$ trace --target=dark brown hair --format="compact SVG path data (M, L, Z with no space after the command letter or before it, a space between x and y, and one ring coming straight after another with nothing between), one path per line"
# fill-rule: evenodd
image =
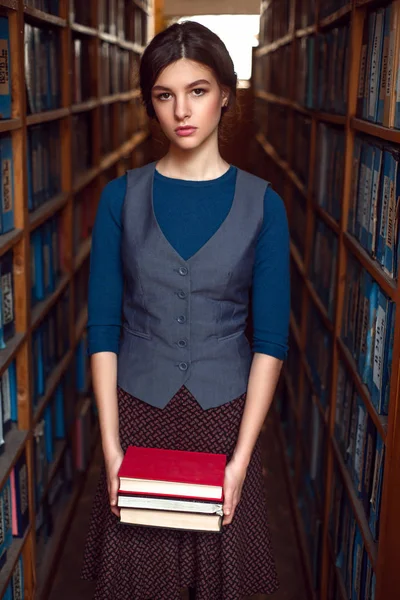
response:
M151 94L153 87L159 75L164 68L182 58L186 58L202 64L211 69L221 88L229 91L228 105L222 108L222 114L227 111L230 107L235 106L237 77L232 60L222 40L214 33L206 27L196 22L188 21L181 23L175 23L155 36L145 50L141 59L139 73L140 86L143 100L149 118L155 117Z

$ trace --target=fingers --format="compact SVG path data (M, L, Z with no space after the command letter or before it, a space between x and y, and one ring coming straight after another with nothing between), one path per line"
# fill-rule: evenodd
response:
M234 494L232 490L227 490L226 494L224 498L223 511L224 512L223 525L227 525L231 523L233 519L236 507L238 503L238 499L236 494Z
M119 517L120 515L120 510L117 504L119 485L119 478L117 477L113 477L109 482L109 498L111 509L111 510L115 515Z

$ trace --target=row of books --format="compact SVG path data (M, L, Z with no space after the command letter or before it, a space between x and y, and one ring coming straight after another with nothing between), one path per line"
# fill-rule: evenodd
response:
M24 0L25 5L54 15L59 15L59 0Z
M16 362L14 360L0 378L0 455L4 451L6 444L6 434L10 431L12 424L18 422L17 386L16 369Z
M400 147L387 144L372 138L356 136L353 153L353 159L351 199L348 222L348 231L356 237L367 252L374 257L386 273L391 277L396 278L398 269L399 235L398 207L400 196Z
M260 25L259 40L260 46L271 43L272 42L283 37L289 33L290 14L291 4L290 0L278 0L269 3L263 12L260 19Z
M44 395L49 378L53 370L65 355L69 347L69 290L67 290L45 317L38 327L33 331L32 338L33 382L33 405L34 409L38 406L40 398Z
M0 563L2 567L7 559L7 552L11 546L14 538L22 538L29 523L29 506L28 491L29 487L25 448L24 448L15 463L0 492Z
M365 548L361 531L355 517L350 500L344 487L342 479L336 467L333 480L329 526L329 532L334 554L336 558L335 566L340 570L348 598L374 598L376 582L375 575L368 555Z
M314 24L316 21L316 0L296 0L295 7L296 12L295 17L295 23L296 29L302 29Z
M335 28L325 32L320 33L316 36L304 36L296 40L296 81L295 98L298 103L310 109L341 114L346 114L350 49L349 38L350 34L348 24L339 28Z
M24 568L22 556L20 555L11 574L11 578L3 596L3 600L24 600L25 596L24 583Z
M348 0L324 0L319 9L320 13L320 19L326 18L332 15L341 9L349 4Z
M370 392L372 403L379 414L388 414L388 409L390 394L390 383L395 315L395 305L368 273L350 253L347 259L345 293L341 337L353 357L360 376Z
M391 128L400 128L400 0L395 0L388 5L369 12L364 23L358 92L357 116Z
M5 349L7 342L15 335L15 318L14 295L13 253L14 251L10 250L0 257L0 349Z
M255 109L254 114L256 123L260 131L277 152L281 159L285 159L287 154L287 136L288 128L287 109L279 104L272 103L256 98L255 101Z
M317 142L316 155L318 159L315 166L314 185L314 197L318 205L320 206L335 219L339 221L341 215L341 211L344 177L345 136L343 129L327 125L319 122L317 132Z
M317 400L314 396L312 386L307 376L305 376L303 382L303 389L300 419L300 434L302 438L303 476L304 481L308 477L312 483L312 487L315 494L316 513L319 518L323 513L325 485L325 463L327 451L327 433L325 424L317 404Z
M263 91L275 94L281 97L288 98L290 95L290 85L291 61L292 49L289 43L271 52L264 54L254 59L253 64L253 80L254 88L258 91Z
M337 236L325 222L317 217L314 227L314 231L313 242L310 265L310 279L322 303L327 311L329 317L333 322L336 297L336 271L338 248L338 240Z
M358 394L352 378L342 362L339 362L338 381L336 395L335 436L338 446L351 478L356 494L360 499L374 540L379 540L379 523L384 465L384 443L371 418L363 401Z
M147 21L147 13L145 12L149 7L149 2L143 2L143 6L145 10L143 10L131 0L99 0L98 5L98 20L99 30L115 35L119 38L135 42L142 46L146 45L148 40ZM78 5L80 0L75 0Z
M329 395L331 387L332 357L333 344L331 334L326 328L320 314L311 302L308 317L306 347L306 356L311 372L314 388L323 407L326 408L329 403Z
M56 29L47 29L35 26L25 22L24 35L24 53L25 79L27 99L27 109L29 114L60 108L61 98L60 39L59 34Z
M129 91L133 88L133 73L135 73L137 65L137 56L129 50L122 49L114 45L102 42L100 48L100 67L102 75L100 81L100 94L103 96ZM83 77L85 72L83 69Z
M0 204L0 234L4 234L14 229L14 165L13 156L12 139L9 134L0 135L0 160L1 164L0 177L1 203Z
M63 247L62 221L61 216L58 214L44 222L44 223L34 230L30 237L31 259L31 300L32 306L42 301L54 292L57 286L63 268L62 259L65 253Z
M57 121L46 123L28 126L27 147L28 187L28 210L31 211L35 210L50 199L54 197L61 192L61 171L62 167L61 152L61 140L60 123Z

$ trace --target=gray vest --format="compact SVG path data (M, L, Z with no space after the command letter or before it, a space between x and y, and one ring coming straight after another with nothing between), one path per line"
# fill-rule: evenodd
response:
M165 237L156 219L153 204L153 181L156 162L127 172L127 190L122 213L122 256L124 275L123 321L118 362L118 385L128 393L151 405L163 408L184 384L204 409L219 406L246 392L252 355L245 333L246 322L257 238L262 224L264 197L268 182L238 169L234 199L229 213L217 231L196 253L186 261L179 255Z

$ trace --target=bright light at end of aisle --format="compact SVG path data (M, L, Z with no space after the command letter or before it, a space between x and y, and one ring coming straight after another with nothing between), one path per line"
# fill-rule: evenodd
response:
M178 22L189 21L195 21L209 28L221 38L225 44L232 58L237 75L239 80L249 80L251 76L252 52L252 47L258 46L258 39L260 19L260 15L198 15L200 16L182 17Z

